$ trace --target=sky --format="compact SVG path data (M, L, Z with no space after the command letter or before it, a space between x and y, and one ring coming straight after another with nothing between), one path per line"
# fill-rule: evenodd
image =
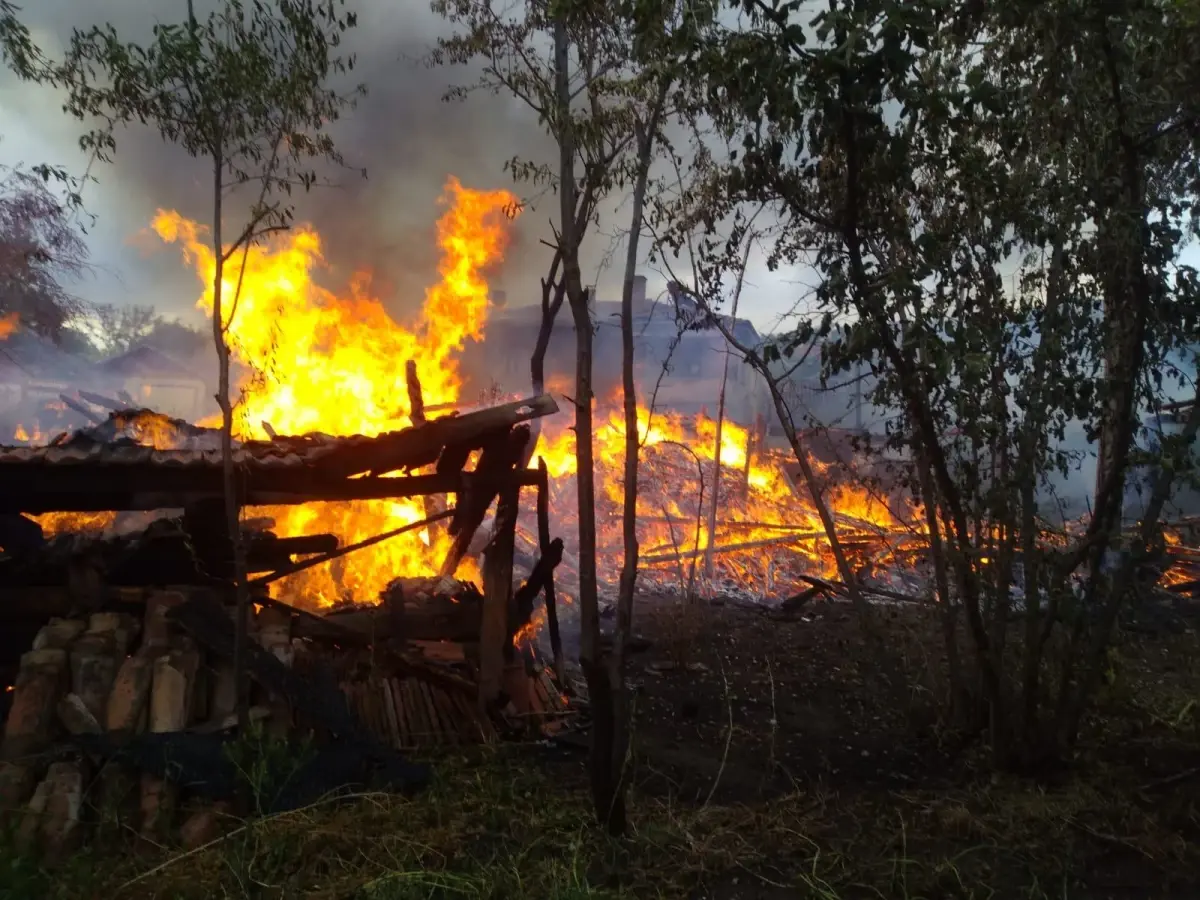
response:
M349 167L368 170L365 181L352 172L338 173L338 187L321 189L297 202L297 219L313 223L322 238L326 259L325 285L336 290L358 272L371 272L375 293L401 322L418 309L426 287L436 280L435 222L440 212L438 197L450 175L473 189L515 188L503 164L514 155L549 163L556 153L532 114L509 97L474 94L462 101L443 102L446 88L470 81L469 70L432 68L421 61L446 25L423 0L357 0L360 19L345 48L359 57L355 76L366 84L368 93L335 134ZM85 206L94 219L87 236L95 271L75 290L84 300L101 303L152 305L162 312L200 325L203 317L194 308L200 285L176 252L147 231L157 208L171 208L204 222L209 190L204 166L141 126L119 133L115 162L92 169L98 182L85 188ZM76 145L84 125L61 112L61 98L54 91L19 83L7 71L0 76L0 164L51 163L81 174L87 161ZM19 14L42 48L55 54L75 29L109 22L128 40L145 40L155 22L183 21L186 1L122 0L37 0ZM540 240L550 238L549 222L558 199L549 197L518 220L506 260L491 278L493 287L507 291L508 303L535 302L550 253ZM764 331L774 330L813 279L795 270L770 272L757 254L749 266L739 311ZM619 299L623 243L611 253L627 212L618 208L607 214L583 253L585 280L595 282L600 299ZM665 289L666 275L647 261L641 268L652 296Z

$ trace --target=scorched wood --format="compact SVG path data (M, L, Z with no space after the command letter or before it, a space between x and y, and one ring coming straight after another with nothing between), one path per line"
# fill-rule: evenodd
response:
M514 593L512 606L515 617L509 624L509 637L510 641L517 632L531 621L535 601L538 595L544 591L547 596L547 610L549 616L550 600L553 590L553 570L562 562L564 547L563 539L555 538L546 548L542 556L538 559L525 583Z
M223 498L220 468L150 465L129 466L52 464L15 471L0 459L0 512L39 514L43 512L176 509ZM329 479L306 468L254 468L243 473L238 501L243 506L299 505L303 503L395 498L433 494L457 494L469 491L494 491L509 479L524 485L536 484L535 472L510 472L498 477L467 472L450 475L434 474L381 478Z
M482 450L477 474L488 480L461 493L456 503L456 514L450 524L449 531L454 539L440 570L442 577L452 577L464 557L491 504L509 483L514 483L514 489L522 483L512 477L518 474L516 468L531 437L528 426L520 426L497 438ZM536 485L536 472L525 472L530 477Z
M448 446L478 450L526 420L558 411L549 395L473 413L430 421L426 425L374 438L313 436L241 443L234 451L242 505L265 505L462 492L473 486L464 474L413 476L409 479L350 476L377 475L434 464ZM0 448L0 512L27 512L178 508L222 495L221 458L216 449L158 450L126 439L110 445L88 434L81 433L45 448Z
M538 474L539 478L536 508L539 546L543 558L547 557L552 549L549 526L549 489L548 470L544 457L538 457ZM544 582L545 605L551 645L556 673L560 680L565 678L565 666L557 613L556 596L552 570ZM554 568L562 561L563 547L560 539Z
M447 580L437 587L438 579L397 579L383 591L380 605L372 607L354 607L333 611L322 617L323 621L373 642L434 641L471 642L479 641L482 603L482 596L473 585ZM299 626L303 630L321 626Z
M479 637L480 650L479 699L482 709L499 697L502 688L505 664L512 658L512 632L509 627L517 618L513 605L513 561L516 522L519 511L519 488L514 485L501 492L498 501L493 539L485 550L483 568L484 598ZM526 442L513 443L519 453Z

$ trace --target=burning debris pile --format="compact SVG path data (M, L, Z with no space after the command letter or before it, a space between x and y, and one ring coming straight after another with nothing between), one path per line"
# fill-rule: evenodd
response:
M691 419L639 407L641 455L639 475L638 524L642 586L651 590L731 596L758 601L783 599L812 586L813 578L825 582L837 577L825 532L796 471L790 453L768 448L763 424L752 430L723 420L717 467L717 422L703 413ZM888 496L846 478L852 469L842 465L849 451L826 440L825 455L812 460L829 489L828 499L841 538L861 578L894 587L898 561L911 562L922 546L919 511L901 491ZM621 506L623 495L624 422L615 410L596 431L600 571L611 593L621 564ZM574 529L561 511L574 508L574 433L565 429L544 434L536 451L547 459L552 479L553 508L559 515L554 530L570 534ZM566 560L560 580L569 587L572 559ZM717 514L709 527L715 493ZM711 578L705 570L711 555Z
M0 512L38 539L7 545L0 561L0 619L5 637L0 660L9 677L0 808L18 811L22 838L55 852L75 843L85 820L83 797L95 780L104 803L97 811L157 839L171 829L180 802L197 806L181 827L192 836L213 820L212 802L226 802L230 781L215 736L231 725L234 693L231 543L223 530L221 455L211 449L213 432L133 412L118 412L106 422L41 447L0 449ZM376 606L338 609L323 617L271 597L270 586L309 568L338 562L356 550L329 534L277 537L263 521L249 522L243 533L257 642L246 667L257 693L252 714L282 736L311 735L340 754L336 785L313 775L317 793L345 784L411 785L423 774L396 755L398 749L482 741L556 727L570 711L561 687L531 649L515 647L542 590L552 597L553 558L538 562L526 584L513 591L511 546L520 487L545 485L517 465L530 436L527 421L557 410L548 396L439 419L374 438L280 437L236 445L239 501L277 506L415 497L436 511L397 530L408 532L441 526L448 549L439 578L394 575ZM107 536L60 533L44 542L42 527L22 513L54 514L60 529L73 513L115 509L160 515L138 532ZM495 496L503 498L485 561L484 592L453 577Z

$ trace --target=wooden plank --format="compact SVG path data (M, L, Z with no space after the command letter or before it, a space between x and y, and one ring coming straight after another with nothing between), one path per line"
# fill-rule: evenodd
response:
M540 674L539 680L548 699L548 709L551 711L562 711L566 706L561 688L551 679L548 670L543 670Z
M36 514L55 511L131 511L182 508L223 500L223 485L219 469L160 466L73 465L41 466L53 475L31 469L6 468L0 460L0 512ZM366 477L347 479L318 479L286 467L247 476L240 483L239 499L242 506L292 505L325 501L330 502L484 492L498 489L497 481L513 478L528 486L536 483L535 472L494 473L490 476L469 471L450 475L425 474L390 477Z
M481 714L476 704L461 695L451 695L470 731L472 743L489 743L494 736L494 732L486 715Z
M403 680L403 689L406 706L412 716L414 724L414 746L423 748L429 746L430 726L418 688L418 679L409 677Z
M513 594L512 584L516 521L519 510L518 490L514 487L501 493L495 520L495 537L484 553L484 598L480 629L480 653L479 702L483 709L496 700L502 689L506 659L511 656L511 632L508 625L517 618L512 608Z
M471 723L463 714L453 695L435 685L431 685L431 691L440 711L452 725L453 743L457 745L464 745L478 742Z
M549 521L549 481L547 465L543 457L538 458L538 476L536 508L540 554L544 558L548 556L551 544ZM552 569L544 581L544 600L551 644L556 669L561 676L565 666L557 610L556 595ZM559 557L561 562L561 551Z
M454 538L441 567L440 574L444 577L453 575L466 553L494 499L503 492L513 488L515 483L531 475L536 478L536 473L524 472L521 477L514 477L512 473L517 472L526 445L532 437L528 426L519 426L507 434L499 436L484 448L475 474L489 481L486 488L481 486L467 486L464 495L456 499L456 511L448 530Z
M401 746L399 725L395 705L395 699L392 693L390 679L384 676L380 681L384 703L384 709L388 725L391 744L398 750Z
M410 647L420 653L422 657L428 660L448 664L465 664L465 651L464 642L444 640L411 640L407 642Z
M396 677L390 677L389 683L397 721L400 745L405 748L411 748L413 744L411 735L412 729L404 701L400 679Z
M428 683L422 679L416 679L419 695L423 704L431 728L432 736L431 746L439 746L446 743L446 737L444 725L439 716L431 695Z

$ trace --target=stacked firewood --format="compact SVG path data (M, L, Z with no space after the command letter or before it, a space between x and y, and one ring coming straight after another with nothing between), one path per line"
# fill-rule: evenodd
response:
M132 827L148 839L162 840L176 823L179 789L154 775L133 773L116 764L96 770L86 754L60 751L64 738L104 734L117 745L140 733L177 733L202 720L221 721L234 713L235 691L231 666L206 659L196 642L171 625L167 612L186 599L181 592L155 591L146 596L144 618L117 612L97 612L87 618L53 619L40 630L30 651L22 655L0 750L0 808L16 818L20 841L56 855L75 846L83 834L85 792L94 781L102 819ZM197 822L214 820L210 809L182 821L182 832L199 840ZM260 642L279 641L278 632L266 624L256 630Z
M237 682L232 661L234 614L207 588L179 590L122 589L121 609L47 621L23 655L7 696L8 710L0 752L0 827L12 825L23 847L55 858L75 849L93 824L103 833L137 833L149 842L196 846L212 838L229 803L213 770L230 766L223 745L236 722ZM395 751L486 741L562 719L570 711L547 666L515 652L506 673L506 703L494 710L479 707L475 675L481 598L471 585L440 579L398 579L381 605L322 617L294 610L260 595L248 625L247 675L253 686L249 716L270 738L313 737L338 760L312 763L330 783L318 786L321 792L343 786L342 775L327 771L352 753L368 768L392 767L393 785L420 777Z

